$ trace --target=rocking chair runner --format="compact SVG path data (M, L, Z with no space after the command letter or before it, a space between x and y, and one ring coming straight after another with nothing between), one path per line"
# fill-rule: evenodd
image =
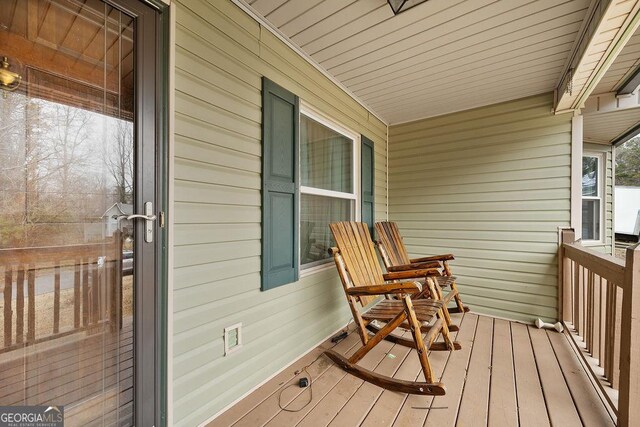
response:
M354 320L363 344L349 359L331 350L324 351L326 355L344 370L361 379L387 389L404 393L428 395L445 395L445 385L435 381L428 357L428 350L452 350L461 346L457 343L452 342L442 312L443 302L425 298L414 300L410 296L420 292L420 286L415 282L404 282L384 283L389 280L402 280L407 274L403 272L383 274L366 224L354 222L342 222L329 225L338 247L330 250L336 264ZM384 376L360 367L356 363L384 339L416 349L419 357L426 382L415 382L400 380ZM386 295L395 295L398 299L382 299L364 313L359 313L358 302L365 307L378 297ZM412 339L403 338L391 333L399 327L411 330ZM424 269L419 273L425 276L438 273L436 269ZM387 322L379 329L371 326L373 321ZM443 336L444 342L434 343L439 334ZM377 331L374 335L370 334L368 328ZM411 271L411 277L415 277L416 273Z
M441 263L442 273L434 278L438 285L436 288L440 297L444 302L446 306L451 299L455 299L456 307L448 309L449 312L466 312L470 309L462 303L456 284L456 277L453 275L447 261L455 259L452 254L448 254L426 257L410 259L399 231L397 224L393 222L377 222L375 226L379 239L376 243L386 268L390 272L406 272L412 270L435 267L434 263ZM450 292L442 294L441 289L450 287Z

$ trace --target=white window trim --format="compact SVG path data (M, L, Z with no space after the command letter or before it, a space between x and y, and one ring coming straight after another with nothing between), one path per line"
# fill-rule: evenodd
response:
M361 198L361 137L359 133L355 132L350 129L339 124L339 121L332 118L326 115L307 103L300 99L299 109L300 115L304 115L333 130L351 139L354 145L353 150L353 174L352 178L353 186L353 193L347 193L304 186L300 185L300 194L307 194L352 200L354 204L354 221L360 221L361 217L361 208L360 204ZM300 278L308 276L321 271L328 270L333 268L333 263L329 262L304 268L301 261L299 252L298 261ZM300 234L300 223L298 223L299 232ZM301 161L298 157L297 162Z
M594 151L583 151L582 158L587 157L593 157L598 159L598 177L597 196L586 196L582 195L582 184L580 188L581 206L582 204L582 200L599 200L600 211L599 232L599 239L596 240L592 239L591 240L582 238L582 243L586 246L599 246L604 245L606 240L605 231L606 220L605 216L606 210L606 202L605 198L606 194L605 188L606 184L605 164L606 160L605 153ZM581 216L581 228L582 226L582 214Z

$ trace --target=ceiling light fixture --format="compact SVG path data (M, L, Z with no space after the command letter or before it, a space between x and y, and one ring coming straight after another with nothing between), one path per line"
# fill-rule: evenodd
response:
M16 90L19 86L22 80L22 76L15 72L9 70L10 65L6 56L4 56L0 62L0 87L5 91L12 91Z
M423 3L428 0L387 0L387 1L393 12L395 16L396 15L417 5Z

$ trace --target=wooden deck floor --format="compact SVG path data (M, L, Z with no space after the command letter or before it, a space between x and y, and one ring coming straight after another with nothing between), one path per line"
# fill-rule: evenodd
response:
M211 422L208 426L421 426L486 426L614 426L613 421L585 372L566 336L557 332L541 330L521 324L473 314L452 315L461 326L456 338L464 348L455 352L431 352L430 357L435 373L447 387L447 395L437 397L416 396L387 391L346 374L321 354L324 349L332 347L331 342L325 342ZM408 380L415 380L421 370L415 351L383 341L359 363L377 372ZM347 355L358 347L359 340L355 332L333 348ZM312 393L295 385L301 376L312 376ZM287 409L302 409L296 412L280 410L278 398ZM308 364L307 373L295 374Z
M133 329L131 320L124 320L122 330L111 333L108 327L105 331L87 334L83 332L23 348L0 355L0 405L48 405L52 404L65 406L65 425L73 426L108 425L131 425L133 389Z

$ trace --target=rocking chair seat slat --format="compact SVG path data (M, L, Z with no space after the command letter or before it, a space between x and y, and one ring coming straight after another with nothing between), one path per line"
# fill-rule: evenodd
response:
M382 300L369 310L362 314L363 319L370 320L376 320L387 321L394 318L399 313L403 311L404 307L402 301L396 300ZM443 301L438 301L426 299L414 300L414 310L419 321L424 322L430 322L443 305Z

